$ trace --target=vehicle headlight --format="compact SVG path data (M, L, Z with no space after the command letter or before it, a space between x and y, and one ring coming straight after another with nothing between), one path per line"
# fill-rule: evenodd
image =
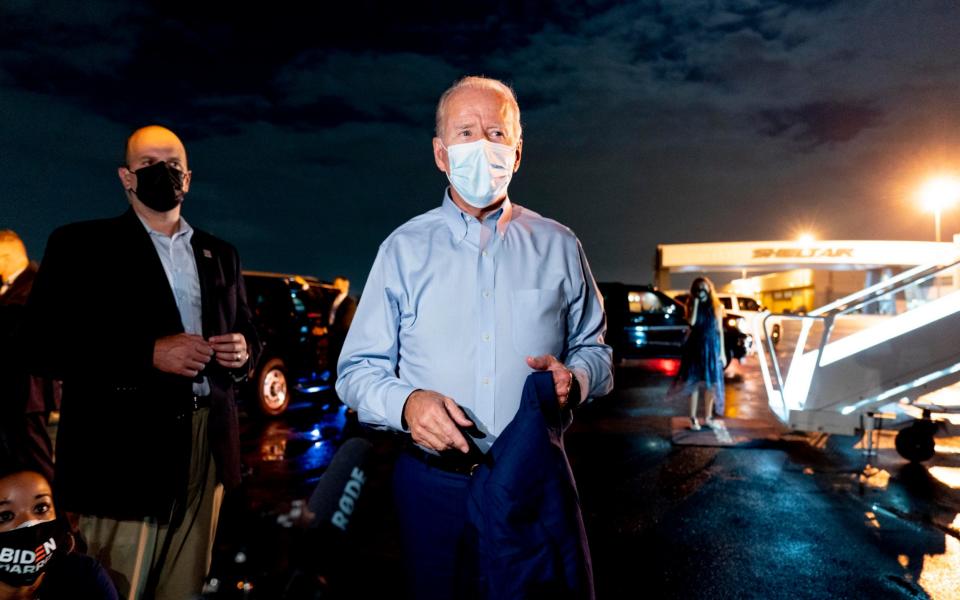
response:
M734 328L738 330L743 333L749 333L749 329L747 325L746 319L742 317L727 317L726 322L729 327Z

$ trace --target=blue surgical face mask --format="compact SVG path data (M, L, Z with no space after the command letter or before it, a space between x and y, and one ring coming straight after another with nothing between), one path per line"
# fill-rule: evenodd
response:
M479 209L485 208L505 195L514 171L516 160L516 147L491 142L482 139L472 142L453 145L447 148L449 169L448 178L451 184L465 201L472 206Z

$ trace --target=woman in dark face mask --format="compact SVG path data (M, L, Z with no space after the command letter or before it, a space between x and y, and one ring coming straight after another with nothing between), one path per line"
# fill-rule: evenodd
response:
M75 543L64 520L58 519L54 508L51 487L42 475L34 471L15 468L0 471L0 600L50 600L82 598L96 600L117 600L118 594L102 566L91 557L72 552Z
M723 335L723 308L716 296L712 282L706 278L697 278L691 286L687 308L687 314L691 329L682 351L681 364L674 387L689 394L691 430L700 430L700 424L697 418L697 408L702 389L705 402L705 424L710 428L713 424L713 414L723 415L725 353Z

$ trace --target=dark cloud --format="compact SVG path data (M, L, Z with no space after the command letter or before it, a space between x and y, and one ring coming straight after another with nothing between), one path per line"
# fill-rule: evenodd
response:
M128 3L99 0L52 5L24 0L5 0L0 7L0 156L0 189L4 189L3 225L23 229L35 254L55 224L118 212L124 205L113 171L119 146L130 128L149 122L166 123L186 140L195 176L187 218L236 242L251 267L327 275L341 271L362 282L380 240L404 220L439 203L445 179L434 167L430 150L435 100L454 79L468 73L486 73L514 84L523 112L526 155L510 192L516 200L571 226L581 237L598 277L646 280L656 243L783 237L799 222L819 222L826 237L917 237L928 233L927 217L901 202L934 155L938 166L959 164L960 123L954 101L960 91L960 56L955 52L960 16L952 0L927 0L908 9L883 1L686 0L674 2L537 1L385 3L361 0L341 4L276 2L260 8L180 0ZM865 207L905 217L864 224Z
M884 113L868 103L814 102L791 108L760 111L759 117L764 122L760 128L761 132L772 137L785 136L810 148L814 148L823 144L848 142L865 130L880 125Z

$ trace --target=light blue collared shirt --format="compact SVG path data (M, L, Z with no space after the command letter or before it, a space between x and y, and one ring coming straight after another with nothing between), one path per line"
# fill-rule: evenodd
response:
M193 228L181 217L176 231L171 237L154 230L141 218L140 219L147 231L159 257L175 299L185 333L203 336L202 321L202 297L198 271L192 244ZM193 384L193 391L195 395L204 396L211 394L208 379L204 376L202 382Z
M613 386L612 349L604 343L605 323L601 299L579 241L567 227L505 200L502 208L481 221L461 211L447 195L441 206L411 220L397 229L381 244L338 362L337 392L344 402L358 411L360 422L402 430L401 416L406 399L415 389L434 390L455 400L487 436L477 442L486 451L517 413L525 379L532 371L524 358L552 353L574 373L580 385L583 399L607 394Z

